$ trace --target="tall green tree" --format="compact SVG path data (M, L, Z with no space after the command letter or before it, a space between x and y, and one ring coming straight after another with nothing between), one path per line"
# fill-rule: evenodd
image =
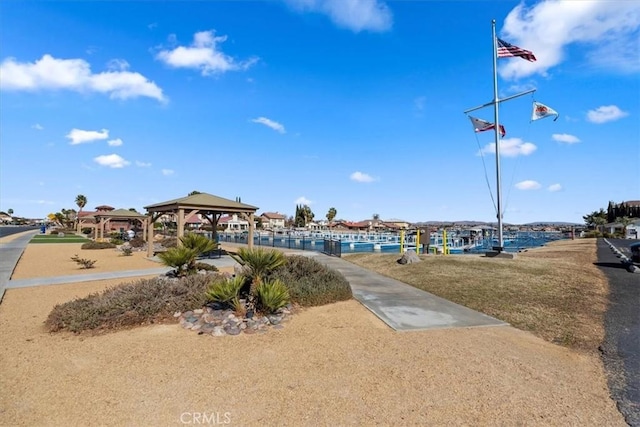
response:
M199 191L193 190L195 191L192 191L187 195L190 196L198 194L203 194Z
M10 208L7 210L7 214L10 216L12 216L14 212L14 210Z

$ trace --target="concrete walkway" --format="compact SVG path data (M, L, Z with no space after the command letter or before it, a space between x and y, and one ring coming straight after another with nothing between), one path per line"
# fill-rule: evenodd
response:
M285 253L312 257L323 264L342 273L349 283L355 298L395 331L404 331L464 327L501 326L507 323L454 303L396 280L381 275L350 263L342 259L311 251L286 250ZM161 267L152 269L123 271L29 279L9 280L15 266L28 242L34 233L28 233L0 247L2 258L0 265L0 286L4 295L4 288L21 288L25 287L143 276L167 273L171 268ZM221 267L236 265L236 261L228 255L217 259L207 259L202 261ZM232 250L243 245L225 244L221 245Z
M403 331L463 327L498 326L508 325L507 323L444 299L406 284L355 265L340 258L332 257L322 254L318 254L315 259L331 268L340 272L348 280L353 292L354 297L384 322L396 331Z

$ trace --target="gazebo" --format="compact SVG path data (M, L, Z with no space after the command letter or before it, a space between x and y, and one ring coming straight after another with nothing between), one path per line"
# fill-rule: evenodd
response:
M134 220L139 221L143 230L143 239L146 239L146 234L148 217L135 211L124 209L117 209L115 210L104 210L96 212L90 215L85 216L79 219L77 227L79 232L84 227L89 227L94 228L94 237L96 240L104 238L104 231L106 226L111 220L115 220L119 221L124 220Z
M154 224L163 214L173 214L176 216L178 241L180 245L180 239L184 234L184 228L186 221L198 214L203 218L210 222L214 234L220 217L224 214L239 214L247 217L249 223L248 246L253 247L254 224L254 216L258 207L227 199L206 193L197 193L185 197L151 205L144 207L148 214L147 256L153 256L153 242Z

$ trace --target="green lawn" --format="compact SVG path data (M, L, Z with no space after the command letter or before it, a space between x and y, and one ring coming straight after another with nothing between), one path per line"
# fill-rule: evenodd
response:
M36 235L31 239L30 243L84 243L89 240L81 236L73 235L66 235L63 237L56 235Z

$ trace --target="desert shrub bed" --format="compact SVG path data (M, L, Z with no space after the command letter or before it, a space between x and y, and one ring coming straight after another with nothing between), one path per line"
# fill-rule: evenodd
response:
M204 306L207 301L206 290L216 274L193 275L174 280L169 280L162 278L144 279L110 288L101 293L97 293L61 304L55 305L45 322L49 331L53 332L66 330L72 332L94 331L116 329L154 323L173 318L175 311L185 311Z
M92 250L96 249L109 249L114 248L117 246L116 245L110 242L98 242L92 241L90 242L84 243L81 247L81 249L88 249Z
M349 284L342 274L325 266L314 259L303 256L294 255L286 257L286 263L270 273L270 279L278 279L288 287L292 302L304 306L317 306L345 300L352 298L352 292Z

